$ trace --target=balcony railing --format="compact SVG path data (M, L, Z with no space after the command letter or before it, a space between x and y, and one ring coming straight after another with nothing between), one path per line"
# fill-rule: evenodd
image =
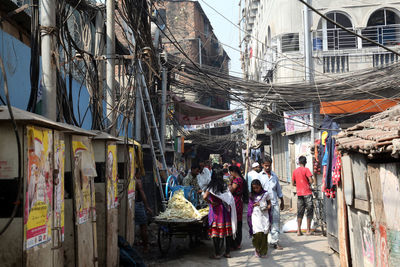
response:
M322 28L321 30L317 30L314 34L313 47L314 50L333 50L352 49L357 48L357 37L341 29L327 29L325 32ZM353 30L352 28L348 30Z
M341 29L320 29L315 31L313 36L313 50L340 50L361 48L358 44L357 37ZM392 24L394 25L375 26L371 27L367 27L361 30L362 35L381 44L388 46L400 45L400 24ZM374 47L375 45L368 41L362 40L362 47ZM356 31L350 27L349 30Z
M394 24L392 25L380 26L368 27L363 30L362 31L362 35L363 35L379 43L387 46L400 45L400 24ZM369 42L363 40L363 47L366 47L375 46L375 45Z

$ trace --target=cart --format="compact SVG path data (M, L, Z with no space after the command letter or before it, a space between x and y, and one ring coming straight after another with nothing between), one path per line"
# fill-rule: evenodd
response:
M172 240L172 236L179 238L184 238L189 236L189 245L192 249L198 241L200 241L203 237L207 236L208 222L208 215L205 215L200 219L155 219L155 223L158 224L158 244L160 252L164 255L167 254L170 248Z

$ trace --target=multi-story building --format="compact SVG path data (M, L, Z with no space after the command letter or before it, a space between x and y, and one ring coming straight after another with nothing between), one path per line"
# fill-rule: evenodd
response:
M290 83L303 85L306 81L304 23L304 4L297 0L242 0L242 13L243 19L242 28L247 33L244 37L243 69L247 78L261 82L276 84ZM311 11L311 40L312 52L311 61L312 76L316 81L336 79L344 75L366 69L383 67L400 61L398 56L343 30L333 23ZM373 40L396 51L400 51L400 2L385 0L357 0L351 1L341 0L335 1L319 0L310 2L312 6L332 20L350 30ZM306 155L308 159L308 167L312 169L312 161L311 148L314 144L312 137L319 138L318 131L313 135L310 126L301 131L288 133L283 119L265 112L259 112L251 118L254 136L261 133L268 135L271 141L270 152L274 160L274 168L282 180L289 182L291 178L291 173L296 167L296 159L301 155ZM300 113L308 112L316 126L322 118L321 113L341 118L337 120L343 129L381 110L376 104L378 100L367 100L323 102L306 111L310 103L304 103L304 109ZM384 108L395 105L394 101L383 100ZM282 116L287 110L280 110Z
M161 14L164 18L167 26L171 31L170 33L167 29L163 31L173 40L171 33L176 39L187 55L190 59L201 66L205 65L216 69L220 72L229 73L229 65L230 59L215 35L211 24L198 1L182 0L169 0L164 2L164 5L159 8ZM229 109L229 101L220 97L214 97L207 95L202 96L198 95L191 98L190 95L185 97L208 106L221 109ZM181 52L164 36L163 40L165 51L169 54L175 55L184 58Z
M243 61L244 74L249 78L256 81L276 84L305 82L304 23L304 6L299 0L242 0L243 29L248 33L243 37L244 50ZM313 76L315 80L334 79L348 73L365 69L382 67L400 61L398 56L343 30L311 11L312 61ZM400 50L400 3L387 0L378 1L366 0L348 1L344 0L336 1L321 0L310 1L311 5L337 23L357 33L395 50ZM339 114L360 113L356 116L345 116L341 121L342 127L346 127L364 119L372 113L381 111L375 107L375 102L368 100L362 101L340 102L341 108L337 108L337 103L322 103L326 114ZM276 126L272 132L272 136L277 132L285 131L283 127L268 121L268 117L261 113L251 118L256 132L264 131L264 124ZM295 163L282 169L281 174L289 180L291 171ZM290 144L284 140L282 150L286 151L286 158L290 153ZM315 107L315 118L318 122L320 108ZM385 108L396 103L387 102ZM279 134L278 139L289 139ZM276 147L276 151L281 151Z
M162 42L166 53L183 59L184 61L188 62L187 57L201 68L212 68L219 72L228 74L229 70L230 58L214 33L212 25L198 1L182 0L167 0L158 6L161 24L165 22L166 25L163 31ZM171 87L170 89L180 97L182 97L186 100L196 102L214 108L226 110L230 110L230 105L229 96L218 96L202 92L195 92L188 90L181 90ZM202 133L210 135L222 135L231 133L230 126L217 128L198 130ZM205 149L200 145L196 150L199 158L207 158L212 151ZM190 85L192 81L182 76L178 77L174 77L182 83ZM177 47L176 41L186 54L185 56Z

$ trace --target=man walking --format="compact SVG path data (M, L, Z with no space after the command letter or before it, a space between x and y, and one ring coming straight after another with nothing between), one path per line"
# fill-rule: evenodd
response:
M313 182L312 175L309 169L305 166L307 163L307 159L303 156L299 156L299 165L301 166L294 170L292 178L292 185L296 187L298 199L297 200L297 219L298 227L297 234L298 236L302 235L301 228L302 220L306 209L307 211L307 229L306 236L311 234L310 228L313 215L312 191L310 186Z
M199 173L197 174L197 178L198 184L201 190L201 192L205 192L208 185L211 180L211 172L207 166L206 166L204 161L201 161L199 164Z
M251 191L251 182L256 179L258 179L259 174L260 170L260 164L258 162L254 162L252 165L252 169L247 175L247 179L248 189L250 193Z
M270 244L276 249L281 250L284 248L279 244L280 228L280 210L284 210L284 201L281 186L278 178L276 174L271 170L272 160L268 155L263 162L263 171L259 175L259 179L264 189L270 194L271 206L272 220L270 233L271 237ZM281 200L280 205L278 198Z

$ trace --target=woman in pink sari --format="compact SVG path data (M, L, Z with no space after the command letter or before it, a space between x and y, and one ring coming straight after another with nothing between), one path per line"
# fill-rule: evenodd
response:
M209 228L208 232L213 241L214 247L214 254L210 257L213 259L219 259L223 256L230 259L230 252L232 236L235 235L236 229L236 211L234 198L227 188L223 180L223 176L222 172L214 170L209 184L203 196L204 200L208 202L210 207L208 216L209 222ZM226 244L225 249L225 253L223 253L223 244L224 238Z

